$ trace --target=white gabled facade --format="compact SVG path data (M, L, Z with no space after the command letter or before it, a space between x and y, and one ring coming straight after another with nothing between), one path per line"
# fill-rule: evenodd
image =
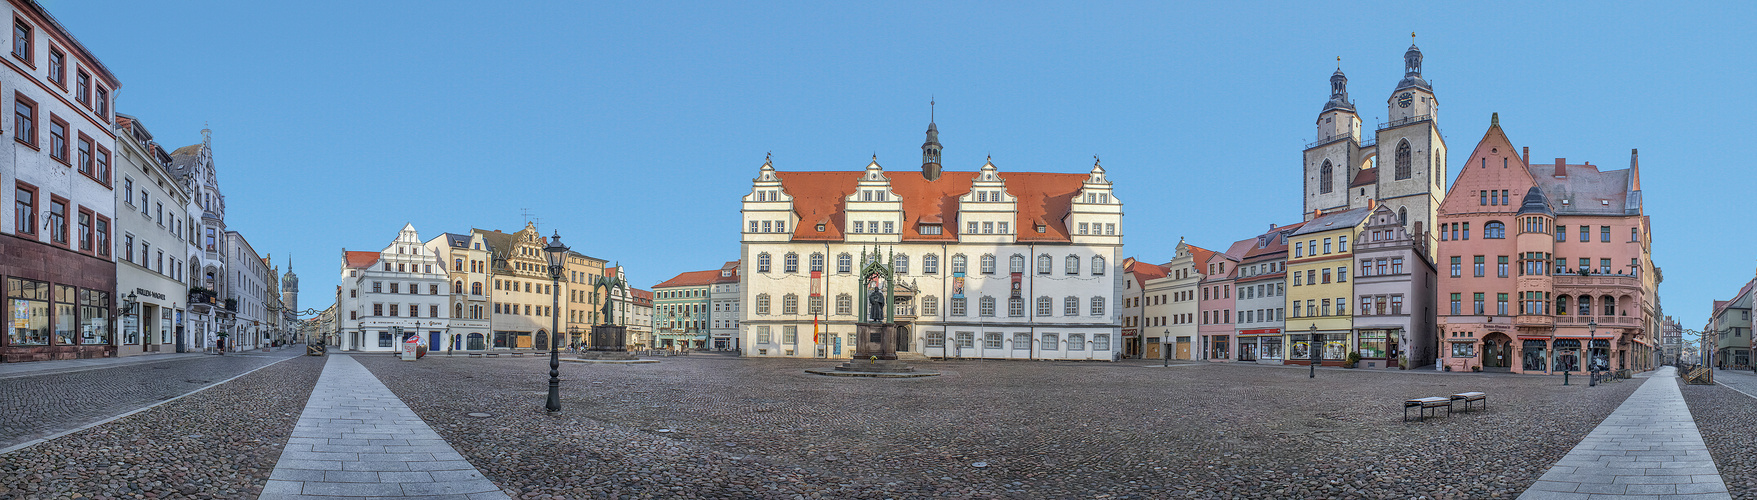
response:
M452 306L448 292L448 275L444 262L422 243L412 225L406 225L391 244L378 252L345 252L341 273L340 310L341 350L395 352L400 340L393 335L393 327L401 327L405 335L418 334L422 343L442 350L450 322L446 309Z
M937 143L931 129L922 172L886 173L874 158L862 171L780 173L766 161L742 202L738 342L746 356L848 358L853 350L852 339L862 294L858 271L864 258L885 258L897 267L897 305L894 317L901 328L898 352L904 357L1115 360L1122 350L1120 311L1122 287L1121 205L1098 163L1087 174L1003 173L990 161L977 172L939 172Z

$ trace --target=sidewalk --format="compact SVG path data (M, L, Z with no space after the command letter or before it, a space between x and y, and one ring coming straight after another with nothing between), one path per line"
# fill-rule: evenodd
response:
M1667 366L1647 375L1644 383L1594 430L1518 498L1522 500L1590 500L1624 498L1663 499L1668 498L1723 499L1731 498L1678 387L1675 368Z
M1757 398L1757 373L1747 370L1714 370L1714 379L1717 384L1739 391L1750 397Z
M104 368L193 358L204 354L199 352L190 353L161 353L145 354L125 357L38 361L0 364L0 379L56 373L64 373Z
M348 355L331 355L260 498L264 500L408 497L468 499L472 500L508 498L364 367Z

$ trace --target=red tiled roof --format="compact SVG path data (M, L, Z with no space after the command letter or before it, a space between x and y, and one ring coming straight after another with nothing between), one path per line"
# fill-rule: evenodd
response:
M718 278L720 273L719 270L709 270L707 271L695 271L682 273L671 279L653 286L656 289L661 288L691 286L703 286L713 284Z
M1213 257L1216 252L1193 245L1189 245L1190 250L1193 258L1192 265L1197 268L1199 273L1204 265Z
M1163 265L1157 265L1139 261L1131 260L1125 271L1135 274L1138 280L1144 283L1149 280L1161 278L1169 274L1169 268Z
M715 283L735 283L739 281L739 273L740 261L735 261L726 262L720 270L722 275L716 278ZM726 271L730 271L730 274L726 274Z
M1349 187L1357 187L1376 184L1379 168L1362 169L1350 184Z
M998 174L1006 183L1007 193L1017 198L1015 229L1018 241L1069 241L1068 232L1063 221L1070 209L1072 200L1082 188L1088 174L1020 172ZM800 220L792 238L796 241L840 240L844 238L843 217L846 198L855 192L858 181L865 171L837 171L833 172L777 172L785 191L794 198L793 207ZM902 199L902 210L907 217L900 232L904 241L956 241L959 228L952 224L945 225L940 235L921 235L917 229L917 223L942 223L957 220L959 198L970 191L972 181L981 172L944 172L938 180L928 181L917 172L886 173L893 192ZM1046 226L1045 233L1036 233L1035 226L1040 223ZM822 223L826 229L820 233L815 227Z
M1276 234L1285 231L1290 233L1302 226L1306 222L1303 221L1283 226L1278 226L1265 232L1261 237L1266 237L1270 239L1265 246L1253 249L1247 252L1244 257L1249 258L1271 253L1286 252L1287 246L1284 240Z
M346 256L347 266L351 268L362 268L369 267L380 258L380 252L360 251L346 251Z

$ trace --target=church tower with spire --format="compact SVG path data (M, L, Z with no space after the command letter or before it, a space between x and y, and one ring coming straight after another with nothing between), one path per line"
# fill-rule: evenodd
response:
M922 147L922 175L929 181L937 180L940 176L942 171L941 156L942 147L937 138L938 133L933 112L934 102L930 101L930 123L926 133L926 139Z

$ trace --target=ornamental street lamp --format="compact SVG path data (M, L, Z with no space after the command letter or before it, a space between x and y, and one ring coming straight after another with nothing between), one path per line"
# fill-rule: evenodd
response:
M1317 328L1314 321L1309 328L1308 350L1310 355L1309 374L1309 378L1315 378L1315 368L1320 362L1320 354L1318 350L1317 336Z
M559 281L563 274L564 257L569 248L561 243L557 230L543 249L549 265L549 273L552 280L552 308L549 315L552 319L551 340L550 378L546 406L547 411L556 412L561 410L559 394L559 316L555 313L559 306Z
M1596 331L1597 325L1595 319L1589 321L1588 325L1589 331L1589 340L1588 357L1590 378L1588 387L1597 385L1598 378L1597 374L1598 366L1596 352Z

